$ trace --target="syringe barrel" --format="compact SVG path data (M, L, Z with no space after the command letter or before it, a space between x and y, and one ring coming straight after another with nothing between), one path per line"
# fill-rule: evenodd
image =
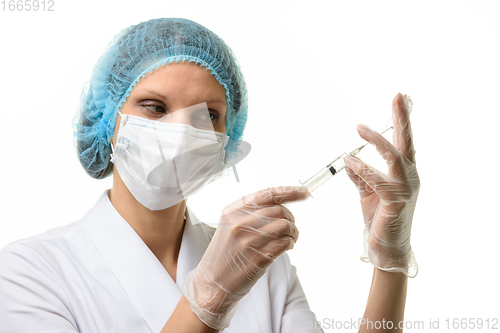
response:
M329 164L334 167L337 173L344 169L346 165L344 161L344 158L349 155L348 153L344 153L341 155L336 159Z
M329 179L342 170L345 166L344 157L348 156L348 154L344 153L325 167L318 172L304 183L302 185L308 188L309 192L311 193L319 187Z

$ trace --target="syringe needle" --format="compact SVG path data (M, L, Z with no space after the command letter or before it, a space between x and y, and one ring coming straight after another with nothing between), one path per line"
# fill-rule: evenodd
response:
M362 149L368 145L368 143L367 143L363 145L358 148L357 148L350 153L351 156L354 156L359 153ZM379 134L383 134L394 127L390 126L388 127L382 132Z
M358 148L357 148L351 152L350 153L349 155L354 156L360 152L368 143L367 143L363 145Z

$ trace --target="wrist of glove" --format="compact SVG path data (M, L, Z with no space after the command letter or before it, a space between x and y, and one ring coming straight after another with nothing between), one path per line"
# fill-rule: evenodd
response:
M201 321L211 328L221 331L228 327L236 311L239 302L250 290L244 294L232 294L217 284L212 280L200 273L199 266L188 273L183 285L183 293L190 305L191 310L196 314Z
M400 272L411 278L415 277L418 272L418 265L412 248L410 242L410 237L398 244L393 244L386 242L376 235L370 236L370 228L365 228L363 235L364 253L359 257L364 262L370 262L375 267L382 270L390 272Z

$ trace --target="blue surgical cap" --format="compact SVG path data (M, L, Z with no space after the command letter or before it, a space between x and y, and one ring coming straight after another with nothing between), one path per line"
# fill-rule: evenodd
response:
M150 72L167 63L187 60L206 67L225 89L227 106L226 119L226 134L230 137L226 149L226 161L232 158L237 159L239 142L241 142L247 118L248 104L246 84L237 60L232 51L221 38L203 26L190 20L179 18L159 18L140 23L126 28L116 35L94 67L90 81L83 88L79 109L74 121L74 133L78 157L86 172L95 179L106 178L112 172L112 165L110 161L111 147L111 140L114 135L117 113L140 79Z

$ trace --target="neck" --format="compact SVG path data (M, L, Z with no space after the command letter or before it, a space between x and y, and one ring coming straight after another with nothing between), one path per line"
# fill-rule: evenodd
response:
M186 199L177 204L166 209L158 211L152 211L141 205L133 196L120 178L116 168L113 169L113 186L110 192L109 198L112 204L117 211L136 232L164 266L169 266L176 265L182 239L184 227L184 219L186 207Z

